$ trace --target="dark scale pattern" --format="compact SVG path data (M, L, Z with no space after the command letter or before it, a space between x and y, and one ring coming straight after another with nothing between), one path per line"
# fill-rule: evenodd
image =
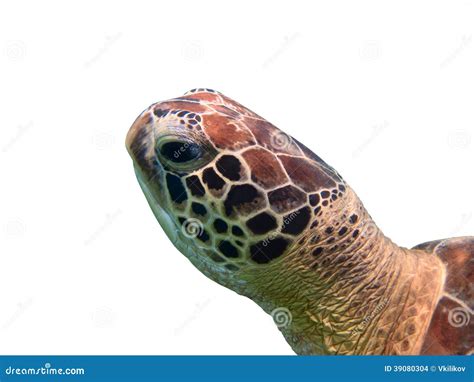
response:
M167 173L166 177L167 187L171 198L173 202L177 203L181 203L186 200L187 200L187 195L186 190L180 178L176 176L169 173Z
M330 192L326 190L322 191L321 192L321 197L325 199L329 198L330 194Z
M232 234L236 236L240 236L238 237L244 236L244 234L243 230L239 227L234 225L232 228Z
M265 264L279 257L284 253L287 248L289 244L288 240L282 237L277 237L273 239L261 241L255 244L250 247L250 256L253 261L259 264Z
M205 190L198 176L194 175L187 177L186 180L186 184L190 190L192 195L195 196L204 196L205 194Z
M281 232L293 235L297 235L301 233L307 226L309 222L311 215L311 211L309 207L306 206L288 215L283 218L283 224Z
M262 212L248 220L246 224L251 231L255 234L264 234L273 230L277 227L277 223L276 218L266 212Z
M227 232L228 228L228 226L226 222L224 220L217 218L214 222L213 224L215 229L217 233L223 233Z
M198 215L203 216L204 216L207 214L207 210L205 206L199 203L195 202L193 202L191 206L193 212Z
M323 252L323 248L321 247L317 247L312 253L313 256L317 256L319 255Z
M169 110L160 109L156 109L155 108L154 113L158 118L166 116L168 114Z
M217 170L225 177L233 181L238 181L240 178L241 163L236 157L229 155L224 155L217 161L216 166Z
M351 224L355 224L357 222L358 218L358 216L354 214L350 216L349 220Z
M202 230L197 237L197 239L198 239L203 242L207 242L209 239L210 238L208 234L205 230Z
M225 256L229 258L235 258L239 257L239 253L238 250L233 244L226 240L224 240L219 243L218 247L221 253Z
M315 207L320 201L320 196L317 194L313 194L309 196L309 201L311 206Z
M222 189L225 184L225 182L221 177L217 175L213 168L206 168L203 172L203 179L204 183L206 183L210 189L218 190Z
M347 231L348 230L347 227L344 226L340 228L338 232L338 233L340 236L344 235Z
M233 212L237 212L246 215L265 206L265 201L263 195L253 186L249 184L244 184L242 185L234 185L230 190L224 203L225 211L227 216L231 216Z
M271 207L275 212L280 213L286 212L296 208L300 206L306 202L306 194L295 187L288 185L270 192L268 193L268 197Z
M220 263L225 262L225 259L218 255L219 254L214 253L213 252L210 256L211 259L216 262Z

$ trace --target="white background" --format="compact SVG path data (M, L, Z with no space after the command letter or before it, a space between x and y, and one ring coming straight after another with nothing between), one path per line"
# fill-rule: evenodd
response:
M474 233L473 203L474 123L474 0L427 2L337 1L328 2L272 1L207 2L199 1L60 2L4 1L0 7L0 161L0 354L294 354L270 319L256 304L208 280L174 249L154 218L138 186L124 144L125 133L139 113L151 103L180 95L193 87L213 87L249 107L301 141L335 167L354 188L381 229L399 245L412 246L425 241Z

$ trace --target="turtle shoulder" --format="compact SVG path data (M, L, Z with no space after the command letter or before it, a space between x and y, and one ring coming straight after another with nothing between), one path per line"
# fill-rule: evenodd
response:
M436 256L443 262L446 268L446 278L443 293L435 309L422 347L421 354L438 354L442 355L471 354L474 350L474 318L473 314L474 306L474 236L453 238L429 242L418 245L412 249L422 250Z

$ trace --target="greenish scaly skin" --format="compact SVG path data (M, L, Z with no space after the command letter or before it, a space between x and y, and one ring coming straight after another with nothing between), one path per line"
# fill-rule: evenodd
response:
M134 161L136 175L148 202L161 226L175 246L206 276L224 286L252 299L272 316L287 341L297 354L453 354L470 352L472 337L452 343L438 338L438 322L446 333L452 330L452 325L446 329L441 318L432 319L446 307L440 305L445 297L472 315L472 297L464 292L456 295L446 288L448 262L438 254L439 245L410 250L396 246L376 226L356 195L337 172L304 146L249 110L219 93L206 89L197 89L180 98L155 104L143 112L133 125L127 137L127 147ZM464 238L462 242L447 241L472 258L472 238ZM459 281L458 289L469 281ZM445 251L449 255L457 253L453 250ZM468 325L463 330L473 329Z

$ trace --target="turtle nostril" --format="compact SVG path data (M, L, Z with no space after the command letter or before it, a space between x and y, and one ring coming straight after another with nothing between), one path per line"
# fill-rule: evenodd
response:
M201 150L200 146L191 142L187 142L173 141L171 142L167 142L162 145L159 150L161 155L173 162L178 163L188 162L201 156Z

